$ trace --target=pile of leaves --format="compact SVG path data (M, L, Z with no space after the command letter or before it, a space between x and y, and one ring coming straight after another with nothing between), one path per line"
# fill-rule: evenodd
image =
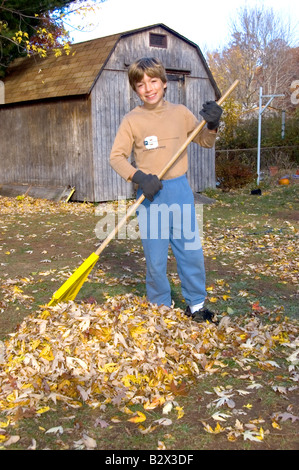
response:
M58 202L35 198L23 195L19 195L16 198L0 196L0 214L2 215L11 216L38 213L36 214L48 213L54 213L52 214L61 213L84 214L89 213L93 214L95 210L93 203L76 203Z
M138 404L146 411L162 406L164 415L172 409L177 411L177 420L185 414L177 401L195 381L201 380L208 375L215 374L223 377L228 374L247 371L247 384L245 390L234 390L220 386L215 387L210 406L214 408L226 406L230 412L236 406L234 395L241 396L254 394L261 385L256 382L249 369L254 366L263 371L270 371L281 367L282 362L288 374L289 389L276 390L285 394L296 389L299 376L297 369L299 348L298 322L284 317L281 310L271 313L259 306L258 314L232 320L228 315L222 317L219 324L207 323L197 324L185 316L183 311L175 308L159 307L131 294L108 298L103 305L70 302L51 307L44 307L38 312L25 318L19 328L5 343L5 355L0 371L0 411L6 413L12 422L23 417L38 415L49 411L58 401L73 408L81 407L85 403L94 409L99 407L104 413L107 404L111 403L121 411L131 414L130 421L140 423L147 419L142 411L133 412L127 407ZM206 431L216 433L226 430L231 440L240 435L255 440L262 439L260 434L250 434L252 429L244 429L239 421L236 429L219 425L229 414L214 413L217 424L215 430L207 423L203 423ZM149 432L153 429L152 425L145 427L139 424L141 432ZM233 370L228 364L234 363Z

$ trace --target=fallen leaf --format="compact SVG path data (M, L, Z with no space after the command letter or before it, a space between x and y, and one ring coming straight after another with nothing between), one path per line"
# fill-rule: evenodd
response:
M166 403L163 407L162 412L163 414L167 414L171 411L173 407L173 403L171 402L166 402Z
M166 447L164 442L162 441L158 441L157 451L158 450L166 450Z
M94 425L96 428L99 424L101 428L104 428L109 427L109 422L108 424L105 420L98 418L97 418L94 424Z
M90 450L93 449L97 448L97 444L96 440L89 436L85 434L83 434L82 440L83 444L86 448Z
M127 420L133 423L140 423L146 420L146 418L145 414L139 411L135 412L137 413L136 416L132 417Z
M282 413L276 414L276 419L280 419L283 422L288 420L289 418L293 423L297 420L299 420L299 417L292 414L288 412L284 412Z
M262 428L261 427L259 431L252 431L246 430L243 435L244 439L244 440L248 440L252 441L259 442L263 441L264 437L264 432Z
M215 428L213 429L210 425L205 422L202 422L204 427L204 430L209 433L213 434L217 434L222 432L225 431L225 427L224 429L217 421L217 424Z
M224 413L217 412L215 413L211 416L215 421L226 421L226 418L230 418L228 417L232 416Z
M14 444L20 440L20 436L18 435L12 435L14 436L10 436L9 439L4 442L4 446L7 447L13 444Z
M62 426L56 426L58 427L53 427L49 429L44 433L46 434L52 433L55 434L63 434L64 431Z
M185 383L180 384L182 385L176 386L176 385L173 380L170 384L170 388L174 395L179 396L188 396L188 391L187 387Z
M172 420L167 418L162 418L158 419L153 422L159 424L157 425L168 426L172 424Z

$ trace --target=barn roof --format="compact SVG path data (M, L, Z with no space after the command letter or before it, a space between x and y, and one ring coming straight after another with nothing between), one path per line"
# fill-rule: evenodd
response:
M110 54L114 48L120 36L120 34L110 36L80 43L72 45L70 55L64 54L57 58L52 52L45 59L38 56L22 58L17 59L9 66L7 75L4 80L5 86L5 104L12 103L75 95L80 95L89 93L95 80L100 72Z
M198 46L169 28L162 24L158 24L130 31L71 45L71 53L67 55L63 53L60 57L55 57L54 53L50 53L45 59L38 56L20 58L16 59L9 67L4 81L5 85L5 104L16 103L68 96L85 95L89 93L113 51L116 45L120 39L126 36L157 27L161 27L174 34L196 48L203 63L206 69L210 80L215 90L217 98L220 93L206 62Z

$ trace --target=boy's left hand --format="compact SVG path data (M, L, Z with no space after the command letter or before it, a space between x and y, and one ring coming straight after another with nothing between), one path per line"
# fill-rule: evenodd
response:
M132 181L137 184L138 184L144 195L144 196L152 202L156 193L160 190L161 190L163 186L161 181L158 179L157 175L147 174L146 174L140 170L137 170L132 177Z
M219 126L221 116L223 111L221 107L214 101L208 101L203 105L203 109L199 113L204 119L207 123L207 125L208 129L213 130L217 129Z

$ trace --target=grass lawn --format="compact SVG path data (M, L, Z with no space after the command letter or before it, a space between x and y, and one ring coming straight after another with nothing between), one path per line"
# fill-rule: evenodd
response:
M73 304L47 308L52 295L81 263L99 244L94 231L98 220L94 212L107 206L75 203L61 204L27 198L0 198L0 266L0 445L2 449L22 449L178 450L271 450L275 449L294 450L299 448L298 376L298 243L299 213L298 184L282 187L273 182L262 191L262 196L252 196L248 188L227 193L217 190L206 193L214 202L203 207L203 245L206 263L208 306L221 320L219 327L210 324L198 325L183 317L185 304L181 294L175 259L170 251L168 270L175 304L173 309L163 309L148 304L145 298L145 265L140 240L115 239L107 246ZM95 367L100 378L96 383L89 369ZM66 354L69 360L63 365L57 354ZM115 205L110 205L108 211L115 211Z

